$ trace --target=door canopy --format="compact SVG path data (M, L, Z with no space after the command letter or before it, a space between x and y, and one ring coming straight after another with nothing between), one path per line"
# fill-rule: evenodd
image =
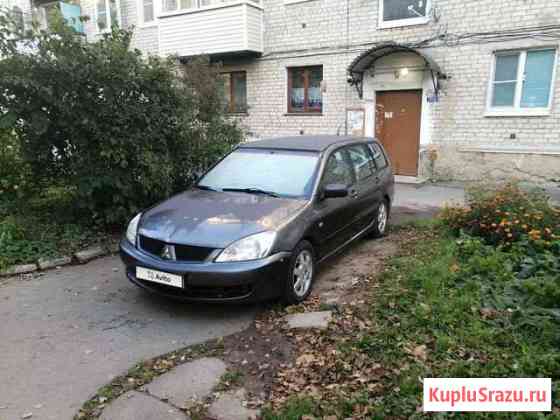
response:
M362 53L354 59L348 68L348 72L349 76L348 81L349 85L355 86L361 99L363 96L363 78L365 71L374 67L376 61L391 54L403 52L413 53L422 58L426 66L426 70L430 72L434 86L434 91L437 96L440 89L439 81L447 77L443 74L438 64L432 58L425 55L410 46L390 42L378 45Z

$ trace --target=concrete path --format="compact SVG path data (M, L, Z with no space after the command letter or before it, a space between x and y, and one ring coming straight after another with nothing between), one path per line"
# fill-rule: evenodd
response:
M11 280L0 289L0 420L19 420L24 413L33 413L32 419L45 419L62 420L71 419L80 407L98 388L129 369L134 363L178 348L242 330L252 321L257 308L245 306L188 305L175 303L149 296L125 280L121 264L117 256L94 261L86 265L65 268L31 280Z
M244 306L196 305L178 304L148 296L125 280L121 264L117 257L99 259L83 266L64 268L27 281L15 279L0 287L0 420L15 420L28 413L33 413L32 419L47 419L64 420L72 418L79 408L97 389L128 369L136 362L188 345L241 330L252 321L257 308ZM393 216L398 221L430 216L448 200L463 200L462 188L427 185L423 186L397 185L395 206Z
M445 204L460 203L464 203L465 199L465 192L462 186L432 184L417 185L405 184L396 184L395 189L395 194L391 218L391 223L396 224L403 223L419 219L428 219L434 216Z

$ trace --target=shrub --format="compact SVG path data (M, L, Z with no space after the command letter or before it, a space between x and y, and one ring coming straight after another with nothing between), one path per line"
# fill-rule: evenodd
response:
M6 129L0 130L0 202L6 205L17 200L17 199L26 195L30 190L34 189L35 184L32 179L30 166L22 159L19 140L13 131Z
M21 141L22 156L29 164L35 179L66 187L75 193L75 205L86 220L109 224L122 223L137 211L187 187L202 170L241 139L241 131L225 118L217 93L217 70L202 60L195 60L190 64L188 73L178 77L177 60L141 56L139 51L130 49L131 31L115 30L95 43L85 43L60 17L50 32L35 32L19 36L20 44L13 42L14 36L0 30L0 51L3 57L0 61L0 110L7 110L0 117L0 125L12 124Z
M560 209L551 205L549 199L543 191L536 189L522 189L518 183L514 182L497 186L478 186L469 190L467 194L467 207L446 207L442 214L443 222L456 232L463 230L472 235L482 237L488 244L509 244L527 238L546 246L559 237L560 233Z

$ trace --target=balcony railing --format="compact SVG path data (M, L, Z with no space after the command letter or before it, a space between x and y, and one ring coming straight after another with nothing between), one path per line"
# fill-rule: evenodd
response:
M159 24L159 50L162 55L175 54L184 57L205 54L211 55L234 54L261 54L263 50L263 12L260 0L164 0L162 15L158 16Z

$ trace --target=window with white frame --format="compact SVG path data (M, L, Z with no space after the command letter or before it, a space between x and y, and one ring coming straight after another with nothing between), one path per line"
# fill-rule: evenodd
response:
M139 6L140 22L145 25L147 25L155 23L155 0L139 0Z
M110 31L112 27L116 27L120 26L120 19L119 0L96 0L96 20L97 30L100 32L105 32Z
M500 52L495 53L495 57L488 104L489 113L500 114L518 114L545 113L549 111L551 105L554 80L556 57L556 48Z
M402 26L421 24L429 22L430 4L430 0L379 0L379 26L382 28Z
M238 1L239 0L162 0L163 4L163 12L171 12L183 10L214 7L220 6ZM261 4L261 0L247 0L250 2L259 5Z

